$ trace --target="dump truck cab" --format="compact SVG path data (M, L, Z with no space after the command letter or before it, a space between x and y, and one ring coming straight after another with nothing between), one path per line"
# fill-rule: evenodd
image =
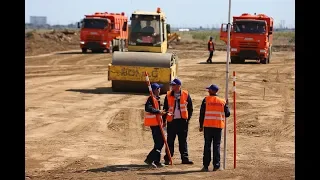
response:
M166 23L166 18L164 13L158 7L156 12L139 11L134 11L130 17L131 23L129 33L128 48L128 52L114 52L112 56L112 63L109 64L108 69L108 80L112 82L112 91L131 92L142 92L149 93L145 80L145 70L149 73L150 82L155 82L163 84L165 86L161 89L161 93L164 93L170 89L170 82L177 76L178 62L178 58L176 54L167 52L168 46L168 32L170 32L170 27Z
M245 13L240 16L233 16L233 22L231 28L230 38L230 42L231 50L230 48L231 59L231 63L244 63L246 59L251 60L259 60L262 64L266 64L270 62L272 51L272 44L273 34L272 36L273 28L273 19L263 14L253 15L247 14L249 13ZM227 43L227 24L222 24L220 32L220 39Z
M128 19L124 13L119 13L97 12L91 15L86 15L78 24L78 28L80 28L80 47L83 53L86 53L88 49L94 52L102 52L107 49L107 52L122 51L124 50L128 37Z

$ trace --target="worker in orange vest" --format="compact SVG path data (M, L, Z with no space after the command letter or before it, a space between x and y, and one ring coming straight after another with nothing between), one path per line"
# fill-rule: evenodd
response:
M208 63L212 63L212 59L214 50L215 50L214 46L214 42L211 40L213 40L213 36L212 38L211 36L208 42L209 59L208 57L207 62Z
M148 98L145 105L145 110L144 125L146 126L150 126L152 132L152 136L154 141L154 146L153 148L147 156L145 161L143 161L147 164L152 166L156 168L158 167L162 167L165 165L160 163L161 151L163 147L164 143L161 132L160 128L160 124L158 123L156 115L162 115L166 114L166 112L162 110L160 110L160 98L159 96L161 87L163 86L162 84L152 83L151 86L153 93L154 97L150 96ZM154 104L152 98L155 98L158 103L159 104ZM165 123L163 123L163 126L165 126Z
M189 160L187 144L187 140L189 121L192 117L193 109L192 100L188 91L180 89L182 84L180 80L176 78L170 84L173 91L168 91L165 97L163 109L169 113L163 116L167 123L167 141L171 155L172 157L174 154L174 143L177 135L178 136L179 146L180 155L181 155L182 164L193 164L192 160ZM165 165L169 165L169 158L167 154L164 157Z
M200 125L199 131L202 132L204 129L204 136L205 144L204 142L203 162L203 166L202 171L208 171L208 168L211 161L211 145L213 140L213 171L220 170L220 147L222 130L225 126L225 118L230 116L230 111L228 105L228 99L227 101L219 97L218 97L217 93L219 89L217 85L212 84L205 89L208 89L209 95L203 99L200 111L199 121Z

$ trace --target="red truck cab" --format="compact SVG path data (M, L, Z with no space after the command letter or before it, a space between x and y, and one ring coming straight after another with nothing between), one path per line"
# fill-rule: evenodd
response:
M128 19L124 13L113 13L103 12L105 13L96 12L95 14L89 15L85 15L85 18L81 20L78 24L78 28L80 28L80 47L83 53L86 53L88 49L94 52L104 52L104 50L111 53L114 51L124 51L127 43L128 37Z
M256 60L262 64L266 64L270 62L272 51L272 44L273 34L272 36L273 28L273 18L263 14L253 15L245 13L240 16L233 16L233 22L231 28L230 38L230 42L231 50L230 48L231 63L244 63L246 59L251 60ZM227 43L227 24L222 24L220 32L220 39Z

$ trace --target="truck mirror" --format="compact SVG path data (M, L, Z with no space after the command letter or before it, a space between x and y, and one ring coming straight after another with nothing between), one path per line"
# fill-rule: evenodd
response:
M271 27L270 26L269 31L273 31L273 27Z
M80 22L78 22L77 25L78 28L80 28Z

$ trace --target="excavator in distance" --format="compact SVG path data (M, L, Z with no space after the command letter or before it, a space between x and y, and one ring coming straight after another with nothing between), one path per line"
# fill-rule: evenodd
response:
M170 27L166 22L166 17L159 7L156 12L139 11L134 11L130 17L131 23L131 27L129 31L128 50L127 52L114 52L112 56L112 61L108 66L108 80L111 81L113 91L118 92L134 92L147 93L149 92L145 82L145 72L148 71L150 82L152 83L156 82L164 85L161 89L161 93L164 93L170 89L170 82L177 77L178 69L178 57L176 54L167 52L168 48L168 32L170 32Z

